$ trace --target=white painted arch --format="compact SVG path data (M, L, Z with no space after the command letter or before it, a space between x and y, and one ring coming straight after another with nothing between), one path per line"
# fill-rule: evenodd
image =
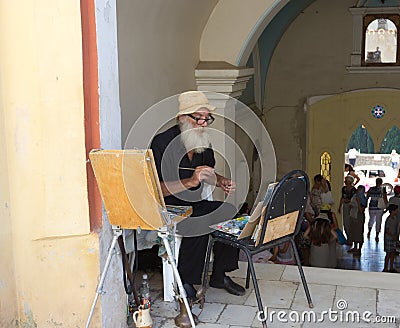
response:
M200 43L200 61L223 61L239 67L245 66L248 59L258 39L265 28L275 16L289 1L287 0L267 0L263 1L255 0L247 0L245 7L242 0L220 0L215 6L203 31Z

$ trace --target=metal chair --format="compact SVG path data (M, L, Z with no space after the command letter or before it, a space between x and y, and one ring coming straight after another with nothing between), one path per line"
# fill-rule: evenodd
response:
M265 200L263 206L266 206L265 214L261 216L260 223L259 237L255 241L250 237L239 239L229 234L219 231L214 231L211 236L208 246L203 276L202 290L206 290L211 253L213 246L216 241L224 243L240 249L246 254L248 263L246 281L246 289L249 289L249 281L251 276L253 283L259 311L264 314L260 292L254 267L252 257L257 254L273 247L289 241L291 244L310 309L313 307L311 298L295 242L294 238L300 230L301 222L304 212L309 191L309 180L307 175L304 171L298 170L294 170L285 175L276 186L270 198ZM263 327L267 327L266 320L263 320Z

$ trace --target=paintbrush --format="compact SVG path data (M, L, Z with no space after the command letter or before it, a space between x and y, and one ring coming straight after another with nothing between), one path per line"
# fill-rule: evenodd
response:
M182 170L186 170L195 171L195 168L183 167L177 167ZM216 173L214 169L214 173L217 174L217 171Z

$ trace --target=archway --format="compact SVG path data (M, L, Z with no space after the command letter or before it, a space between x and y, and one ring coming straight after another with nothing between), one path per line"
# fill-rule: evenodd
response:
M343 183L344 151L348 145L349 140L355 130L360 127L360 121L368 131L374 144L379 146L386 135L388 130L399 123L399 119L396 112L397 104L400 99L400 91L391 89L364 89L337 95L333 95L314 97L309 98L307 102L307 170L309 175L312 176L320 172L320 155L327 151L331 156L331 175L332 179L331 184L334 195L340 195L340 189ZM386 111L384 116L378 119L372 115L371 109L380 101L380 99L385 99L385 105Z

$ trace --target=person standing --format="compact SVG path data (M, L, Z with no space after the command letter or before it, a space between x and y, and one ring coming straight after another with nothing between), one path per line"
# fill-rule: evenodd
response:
M358 149L352 148L348 150L348 154L349 162L352 166L355 166L357 156L358 152L357 150Z
M400 185L398 185L394 187L394 196L389 199L388 206L391 204L397 205L400 209ZM400 234L400 215L398 211L397 214L398 225L397 232L399 236Z
M313 179L314 183L311 189L310 196L310 203L316 217L317 216L318 216L321 210L322 200L321 194L326 193L330 190L329 189L328 185L324 177L320 174L316 174Z
M196 290L193 285L200 285L209 237L209 233L199 232L203 227L207 227L211 224L232 218L236 215L237 209L231 204L224 202L204 200L202 194L204 183L208 183L220 188L227 194L233 193L236 187L235 182L216 173L214 169L215 163L214 152L211 147L208 126L213 123L214 119L210 112L214 111L216 107L210 105L205 94L199 91L189 91L181 94L178 99L179 105L179 110L177 114L177 124L165 131L156 135L153 140L151 145L165 203L169 205L178 205L191 206L193 211L192 215L177 225L178 233L183 235L178 258L178 270L188 297L196 300ZM214 253L213 271L209 283L211 287L223 289L234 295L244 295L246 290L225 274L238 268L238 249L226 244L216 242L213 249Z
M381 52L379 48L379 46L377 46L375 51L373 53L373 58L375 63L380 63L381 61Z
M391 166L394 170L397 169L399 161L399 154L395 151L397 150L393 149L390 155L391 155Z
M353 176L349 175L348 174L345 178L345 186L342 187L341 193L341 197L338 210L340 214L342 210L342 215L344 230L347 238L349 237L350 233L350 215L351 203L350 203L353 196L356 192L356 188L353 185L354 180ZM348 241L348 245L352 246L352 242Z
M386 272L396 272L394 268L394 263L396 252L396 242L398 239L398 235L397 231L398 223L397 214L398 210L398 206L394 204L390 204L388 207L389 215L385 222L384 239L384 251L386 252L384 268L383 271Z
M386 190L382 185L383 182L381 178L376 178L376 185L368 190L367 195L367 199L370 199L368 207L369 209L369 216L370 216L368 224L368 229L367 238L370 238L372 228L375 222L375 231L376 229L375 241L379 243L379 234L381 230L382 217L388 201L387 197Z
M354 187L360 180L360 178L356 173L352 165L346 163L344 169L344 177L348 176L349 175L353 177L355 181L353 183Z
M351 204L350 215L350 234L349 238L350 242L354 243L354 247L347 251L355 256L361 256L361 249L363 245L364 240L363 235L364 237L365 209L367 206L367 199L365 195L365 186L361 185L357 187L357 192L352 198L350 204Z

